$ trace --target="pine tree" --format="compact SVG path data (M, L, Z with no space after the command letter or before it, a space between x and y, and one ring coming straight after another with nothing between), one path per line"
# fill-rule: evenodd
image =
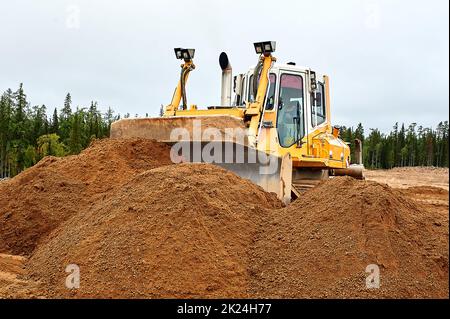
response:
M364 142L364 129L362 123L359 123L356 128L354 134L354 138L357 139L362 140L360 141Z
M47 128L46 124L47 120L46 111L46 107L47 106L44 105L40 106L34 106L31 115L32 129L29 133L29 137L28 140L32 143L30 144L34 144L36 140L39 136L44 135L48 133L46 129Z
M69 149L70 153L73 154L77 154L82 150L81 131L80 111L78 109L71 118L72 122L70 134Z
M105 131L103 132L103 136L105 136L109 137L111 125L114 120L114 112L111 107L108 107L107 111L105 114L104 118L104 122L106 122Z
M23 85L21 82L19 88L14 94L15 104L15 110L14 119L17 125L18 124L23 124L25 119L26 113L26 109L27 105L26 96L23 89Z
M97 109L97 102L92 101L87 115L88 133L87 135L90 142L93 138L99 137L99 131L100 133L99 126L99 120L98 122L99 113Z
M13 156L15 160L12 167L12 171L14 175L22 171L25 167L25 152L27 145L29 142L27 139L27 131L30 127L27 120L28 104L24 91L22 82L20 83L19 88L13 95L14 100L13 104L14 106L12 132L12 141Z
M64 119L69 119L72 114L71 106L72 102L72 99L70 93L67 93L66 98L65 96L64 105L61 114Z
M399 133L398 134L398 146L399 154L398 159L399 157L399 163L398 161L397 166L401 166L401 167L405 166L406 163L407 151L405 148L405 139L406 133L404 124L402 122L402 125Z
M12 101L8 100L7 94L6 93L1 96L0 101L0 178L8 176L7 167L7 156L9 149L10 139L11 139L10 135L10 131L12 112L12 106L11 108Z
M8 177L12 174L10 169L11 165L10 154L12 145L13 131L13 93L11 89L9 89L1 96L0 105L0 177Z
M398 122L396 122L393 127L393 133L392 131L393 139L393 166L394 166L398 165L399 159L400 150L399 137L398 126Z
M53 133L59 135L59 120L57 110L57 108L55 108L53 114L52 118L51 125L50 133Z
M67 93L67 94L64 101L64 105L61 111L59 121L59 127L61 140L67 144L70 137L72 118L71 120L72 114L72 108L71 110L72 99L70 93Z

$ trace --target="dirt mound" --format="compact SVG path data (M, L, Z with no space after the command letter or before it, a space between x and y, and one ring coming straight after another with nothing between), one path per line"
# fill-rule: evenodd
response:
M168 298L225 297L236 298L248 296L250 280L248 256L257 230L261 227L261 219L273 209L282 207L275 195L264 192L261 188L221 168L205 164L181 164L152 169L137 176L113 196L93 207L85 213L74 216L65 222L56 230L36 250L28 265L32 279L40 280L48 297L90 297L153 298L164 297ZM67 274L64 268L69 264L77 264L80 268L80 288L71 294L64 284Z
M340 177L324 182L287 207L266 216L266 227L258 234L252 254L251 268L253 293L257 296L299 298L330 297L334 298L351 297L440 297L448 298L448 216L433 216L431 212L425 211L398 191L392 189L386 185L365 181L358 181L348 177ZM380 289L366 289L366 267L371 264L377 264L380 270L381 285ZM436 223L436 218L442 221Z
M0 297L11 297L214 298L278 297L297 298L328 297L448 297L448 191L411 182L412 188L400 178L403 190L395 190L386 185L344 177L330 179L304 194L301 198L284 208L274 195L226 170L208 164L188 164L170 165L170 149L167 145L144 139L121 140L107 139L95 142L80 155L63 158L48 157L16 177L0 183L0 253L27 254L30 259L0 254ZM80 289L70 291L65 287L66 267L69 263L80 266ZM366 289L367 265L377 265L380 269L381 289Z
M170 164L170 147L150 140L136 139L124 140L104 139L93 142L90 147L78 155L62 158L46 157L33 167L23 172L14 178L0 183L0 252L29 255L43 236L47 234L69 217L84 210L107 197L111 193L118 189L137 174L149 169Z

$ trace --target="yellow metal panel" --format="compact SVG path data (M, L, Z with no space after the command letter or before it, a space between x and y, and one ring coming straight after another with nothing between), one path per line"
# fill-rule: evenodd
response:
M220 108L216 109L202 109L178 110L175 112L175 116L203 116L222 115L226 115L233 116L241 118L243 118L244 114L244 109L238 108Z

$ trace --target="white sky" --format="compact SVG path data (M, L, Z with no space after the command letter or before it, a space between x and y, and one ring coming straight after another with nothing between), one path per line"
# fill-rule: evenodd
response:
M206 1L72 0L0 0L0 92L10 87L15 90L22 81L31 105L46 104L51 113L55 106L60 107L67 92L71 93L74 105L88 106L91 100L96 100L104 111L109 105L118 113L158 115L160 104L168 105L178 79L180 61L174 58L173 47L196 47L195 63L197 67L190 76L188 86L188 103L202 106L218 104L220 100L220 72L218 57L221 51L227 51L235 73L243 72L258 59L251 44L256 41L277 40L277 57L279 62L294 61L331 77L332 123L350 126L362 122L366 128L377 127L387 132L395 122L416 122L425 126L435 126L439 121L448 119L449 92L449 5L447 0L388 0L244 1Z

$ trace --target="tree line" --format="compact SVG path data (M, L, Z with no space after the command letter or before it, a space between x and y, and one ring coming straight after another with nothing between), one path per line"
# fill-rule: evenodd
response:
M399 126L399 123L395 123L392 129L389 133L383 133L376 129L371 128L368 135L365 134L364 129L361 123L354 129L351 127L341 127L341 138L350 144L352 151L352 156L354 159L355 139L360 139L363 143L363 160L365 168L376 169L380 168L389 169L394 167L415 166L424 166L449 167L449 123L447 120L438 123L436 128L423 127L416 123L412 123L407 126L403 123Z
M92 101L89 107L78 106L73 110L71 94L67 93L61 108L54 108L52 115L48 116L46 105L39 105L31 106L24 91L22 83L16 91L9 89L2 94L0 100L0 178L14 176L34 164L47 155L58 156L77 154L89 145L93 139L108 137L110 131L111 123L119 119L121 115L114 115L114 111L109 107L106 112L101 113L96 102ZM448 121L439 122L435 129L423 127L413 123L408 126L396 123L390 133L383 133L376 129L371 129L367 136L361 123L355 127L340 127L341 138L350 144L354 159L355 139L360 139L363 143L363 155L364 165L368 168L389 168L407 166L426 166L449 167L449 125ZM128 112L124 117L130 117Z
M47 116L47 107L43 105L31 106L24 91L23 85L21 84L15 92L8 88L1 96L0 101L0 178L14 176L34 164L47 155L62 156L76 154L88 146L92 139L105 137L109 136L110 127L112 122L119 119L120 115L115 116L113 110L109 107L105 113L101 113L98 108L97 102L92 101L89 107L77 107L73 111L71 94L67 93L61 108L54 108L52 115Z

